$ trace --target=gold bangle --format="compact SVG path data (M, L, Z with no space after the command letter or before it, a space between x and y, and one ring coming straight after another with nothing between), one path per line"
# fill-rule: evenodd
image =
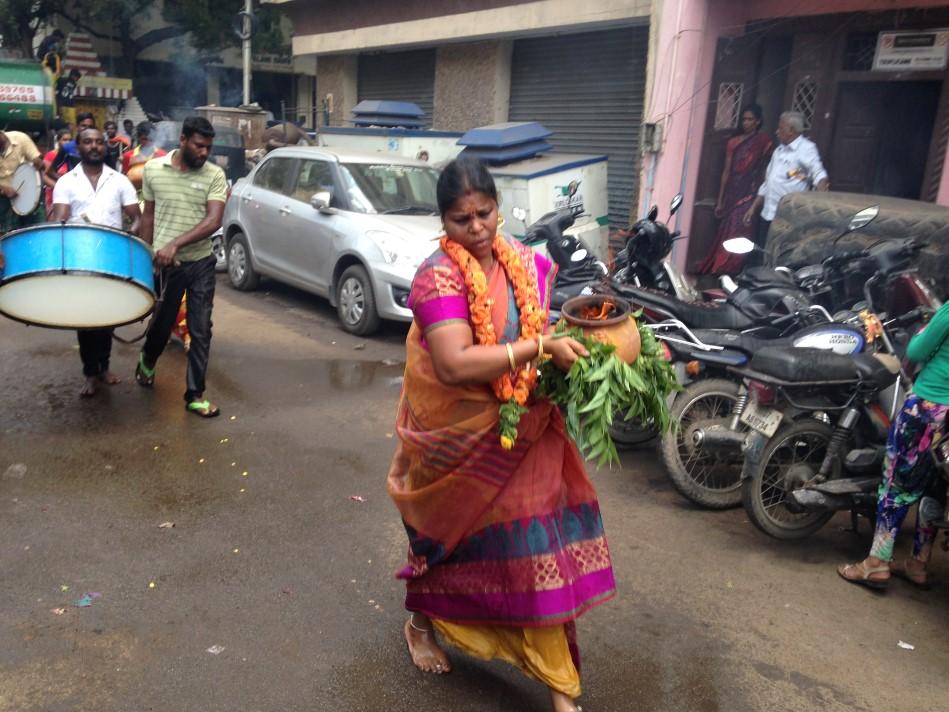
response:
M542 334L538 334L538 353L537 355L538 361L542 361L544 359L543 338Z
M510 342L508 342L505 344L510 365L510 370L513 372L517 370L517 366L512 346Z

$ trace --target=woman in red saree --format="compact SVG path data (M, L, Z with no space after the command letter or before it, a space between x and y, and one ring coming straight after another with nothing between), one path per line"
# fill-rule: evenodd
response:
M774 147L772 139L761 130L763 113L760 105L752 104L744 108L741 115L742 133L730 139L726 145L726 156L715 213L720 222L713 250L697 269L702 274L738 274L743 266L746 256L729 253L722 247L725 240L741 236L753 238L743 220L745 212L754 200L763 178Z
M448 673L451 665L434 634L463 651L485 659L501 658L548 686L555 712L572 712L580 689L574 622L579 615L614 596L614 580L596 494L556 407L530 394L536 359L548 356L564 371L586 350L575 339L542 336L555 269L547 259L497 232L497 193L491 176L478 161L461 157L445 168L438 182L438 203L445 231L440 248L417 270L408 303L416 316L407 338L407 364L397 423L399 443L388 474L388 491L398 508L409 537L408 563L397 575L407 583L406 607L412 614L403 628L413 662L425 672ZM526 403L514 439L499 437L499 405L521 389ZM524 338L529 323L542 325L535 338Z

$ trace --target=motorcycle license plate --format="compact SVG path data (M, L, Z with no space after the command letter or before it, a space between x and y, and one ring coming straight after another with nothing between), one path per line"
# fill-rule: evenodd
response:
M763 407L752 400L749 400L740 418L741 422L768 438L772 437L782 421L782 414L779 410Z

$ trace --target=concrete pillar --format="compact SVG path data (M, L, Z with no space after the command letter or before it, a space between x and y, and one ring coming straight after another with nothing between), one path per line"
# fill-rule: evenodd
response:
M319 124L324 126L323 109L325 103L330 104L329 126L342 126L351 115L351 111L357 102L358 54L347 54L320 56L317 61L318 108L320 116Z
M443 45L437 49L435 79L433 129L452 131L464 131L474 127L507 121L509 109L512 41L487 41L474 43Z

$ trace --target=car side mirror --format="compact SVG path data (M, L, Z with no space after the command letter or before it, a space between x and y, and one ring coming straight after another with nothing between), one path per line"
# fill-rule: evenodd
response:
M313 208L324 214L333 214L337 211L329 206L332 198L330 191L321 191L314 194L310 199L310 203Z

